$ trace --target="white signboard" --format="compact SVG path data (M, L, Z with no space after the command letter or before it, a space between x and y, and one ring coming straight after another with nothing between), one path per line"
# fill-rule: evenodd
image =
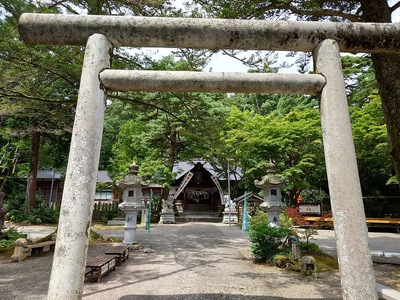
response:
M300 214L309 215L320 215L321 213L321 205L317 203L300 203L298 207L299 207L299 212Z

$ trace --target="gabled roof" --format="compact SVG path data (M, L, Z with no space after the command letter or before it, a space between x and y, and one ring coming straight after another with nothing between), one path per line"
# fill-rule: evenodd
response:
M109 176L107 171L103 170L99 170L97 174L97 182L101 182L106 183L112 182L112 180Z
M211 175L215 176L220 180L226 180L225 174L222 174L216 171L212 165L207 161L205 160L198 159L196 160L191 161L179 162L175 163L173 170L174 173L176 173L176 177L175 178L176 180L180 178L191 170L195 167L197 163L201 163L206 171L208 171ZM232 181L237 180L238 176L240 179L241 175L242 174L236 174L237 177L235 177L233 172L231 172L230 175L230 180Z
M52 178L56 179L60 179L65 175L54 170L54 178L53 175L53 169L38 169L37 175L37 179L46 179L51 180ZM102 182L107 183L112 182L112 180L109 176L107 172L108 171L100 170L99 170L97 174L97 182Z
M174 179L178 179L191 170L195 167L197 163L201 163L206 170L212 175L217 176L220 180L219 176L211 165L207 161L203 160L193 160L195 161L187 162L179 162L174 165L173 172L176 173L176 178Z
M248 192L250 193L246 193L248 194L246 195L248 200L253 199L258 202L262 202L264 201L263 198L257 195L252 192ZM245 196L244 194L238 197L233 199L234 202L243 202L244 200L244 196Z
M50 179L54 178L55 179L59 179L63 177L63 174L60 173L55 170L51 169L38 169L37 174L37 179Z

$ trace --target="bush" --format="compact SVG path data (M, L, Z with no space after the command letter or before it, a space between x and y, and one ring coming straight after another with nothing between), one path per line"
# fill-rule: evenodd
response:
M296 208L288 207L285 212L286 216L290 218L290 219L295 225L302 226L309 226L310 224L310 222L308 222L305 216L299 213L299 209L297 206Z
M302 253L306 253L308 255L322 254L323 252L320 247L316 244L315 243L311 243L300 241L299 244L300 250L301 248Z
M57 223L59 216L59 211L47 208L36 208L30 212L25 209L27 208L23 208L18 210L14 209L7 213L7 217L10 221L18 223L23 221L27 221L32 224L51 223Z
M59 216L59 211L42 206L44 202L42 197L40 193L37 193L35 199L36 203L35 208L30 211L27 208L25 204L25 194L21 193L16 193L13 197L9 197L8 201L6 205L8 209L7 217L10 221L18 223L25 221L27 221L32 224L49 223L57 223Z
M268 218L266 214L260 211L255 214L250 221L250 226L249 233L251 244L252 242L251 250L256 259L256 260L270 262L273 256L280 252L283 245L283 238L287 236L290 232L288 229L284 228L271 227L268 223Z
M279 216L279 220L281 227L289 229L291 229L293 226L294 225L292 220L287 214L286 216L286 212L282 212Z
M31 224L50 223L57 223L58 221L59 215L59 211L47 208L37 208L27 213L27 219Z
M19 233L16 228L12 227L2 233L5 234L1 237L0 242L0 252L3 252L12 249L14 246L14 242L19 238L25 238L28 236L25 234Z
M26 209L24 208L20 208L22 209L14 209L7 212L6 216L10 221L18 223L28 219L27 218Z
M110 220L111 220L118 216L118 213L115 211L102 211L101 214L101 220L106 223Z

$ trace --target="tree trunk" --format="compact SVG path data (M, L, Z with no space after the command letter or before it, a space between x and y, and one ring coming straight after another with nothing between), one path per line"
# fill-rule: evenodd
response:
M399 183L400 181L400 55L390 55L376 54L372 56L377 80L379 87L379 92L381 97L383 110L388 133L388 138L391 148L391 154Z
M36 203L35 199L36 193L36 188L37 174L39 157L40 135L40 131L36 129L33 133L32 142L31 152L30 171L27 181L27 186L26 193L28 210L30 211L35 208Z
M388 132L388 138L391 148L391 154L399 183L400 181L400 97L400 55L394 54L373 54L372 58L379 88L379 93L381 97L383 111ZM378 22L391 23L391 13L387 1L383 0L375 1L365 0L361 2L363 13L363 18L365 22Z

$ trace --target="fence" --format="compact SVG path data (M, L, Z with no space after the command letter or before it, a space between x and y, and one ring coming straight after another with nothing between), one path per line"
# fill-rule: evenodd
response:
M107 221L114 218L115 217L117 217L119 212L118 208L118 204L120 204L116 201L112 201L114 202L98 202L94 204L92 220L100 220Z

